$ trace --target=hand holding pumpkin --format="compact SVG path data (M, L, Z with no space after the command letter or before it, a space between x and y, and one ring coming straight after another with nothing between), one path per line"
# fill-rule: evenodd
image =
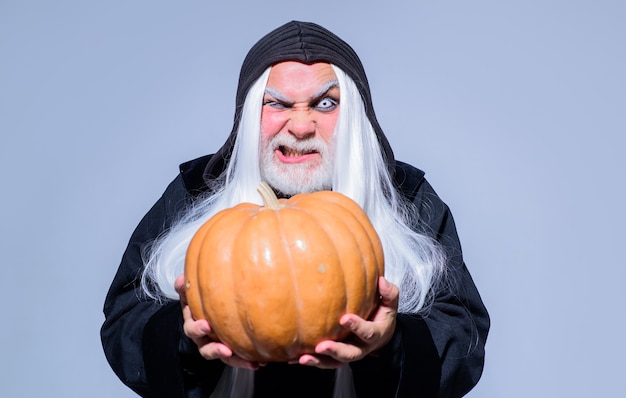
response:
M180 275L175 282L175 288L179 295L183 314L183 328L185 335L191 339L196 344L201 355L208 360L219 359L228 365L235 367L246 368L255 370L259 368L260 364L256 362L251 362L243 359L235 355L230 348L220 342L210 338L211 328L207 320L195 320L192 316L186 297L184 275Z
M307 354L315 354L315 348L320 342L330 340L343 341L352 331L339 323L344 314L354 314L356 320L370 319L381 311L377 286L379 276L384 275L384 256L379 236L362 208L353 200L337 192L320 191L279 200L267 184L261 182L259 190L265 206L243 203L217 213L200 227L189 244L185 265L185 295L194 319L206 319L211 326L210 338L222 342L237 355L253 363L260 362L291 362ZM364 324L379 330L365 332L376 336L393 333L393 323ZM365 355L380 345L366 338ZM357 335L362 336L363 323L356 322ZM345 354L337 354L341 360Z
M382 348L391 341L395 330L398 304L399 290L397 286L387 281L384 277L380 277L378 283L379 292L381 296L381 303L370 320L366 320L354 314L346 314L340 319L340 324L354 334L355 339L351 341L332 341L328 340L320 342L315 348L316 355L307 354L300 357L297 362L303 365L313 366L321 368L338 368L350 362L358 360Z

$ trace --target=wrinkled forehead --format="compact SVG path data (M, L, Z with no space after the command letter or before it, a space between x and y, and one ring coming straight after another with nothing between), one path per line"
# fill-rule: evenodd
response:
M330 64L324 63L307 64L290 61L275 64L271 69L264 91L265 99L273 99L284 103L293 104L301 102L317 102L323 97L330 95L336 100L340 100L340 88L339 81L334 69Z
M288 84L295 87L306 85L313 83L320 85L329 85L337 82L337 76L332 66L327 63L318 63L308 64L295 61L285 61L274 65L271 67L267 85L269 87Z

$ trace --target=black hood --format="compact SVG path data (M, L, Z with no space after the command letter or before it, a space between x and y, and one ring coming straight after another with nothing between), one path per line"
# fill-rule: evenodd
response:
M319 62L331 63L339 67L354 80L364 102L367 115L378 137L383 153L384 158L392 175L395 170L395 164L393 152L376 118L372 103L370 89L364 69L360 60L354 50L344 41L328 30L314 23L291 21L272 31L259 40L249 51L243 63L240 74L236 98L236 108L233 128L226 142L210 160L205 171L205 178L215 178L225 169L231 155L236 138L236 134L245 98L251 86L267 68L275 64L286 61L297 61L308 64Z

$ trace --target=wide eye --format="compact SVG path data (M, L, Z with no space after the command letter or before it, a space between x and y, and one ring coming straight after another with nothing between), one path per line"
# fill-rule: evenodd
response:
M331 97L324 97L315 105L315 109L319 111L326 112L332 111L332 110L336 109L338 105L338 101L335 99Z

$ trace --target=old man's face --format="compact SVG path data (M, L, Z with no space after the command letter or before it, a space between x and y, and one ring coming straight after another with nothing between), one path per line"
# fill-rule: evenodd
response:
M261 172L262 178L279 191L287 195L292 195L301 192L309 192L331 188L334 151L332 147L334 131L339 111L340 90L335 73L331 66L325 63L317 63L309 65L297 62L282 62L272 67L264 95L261 119L260 152Z

